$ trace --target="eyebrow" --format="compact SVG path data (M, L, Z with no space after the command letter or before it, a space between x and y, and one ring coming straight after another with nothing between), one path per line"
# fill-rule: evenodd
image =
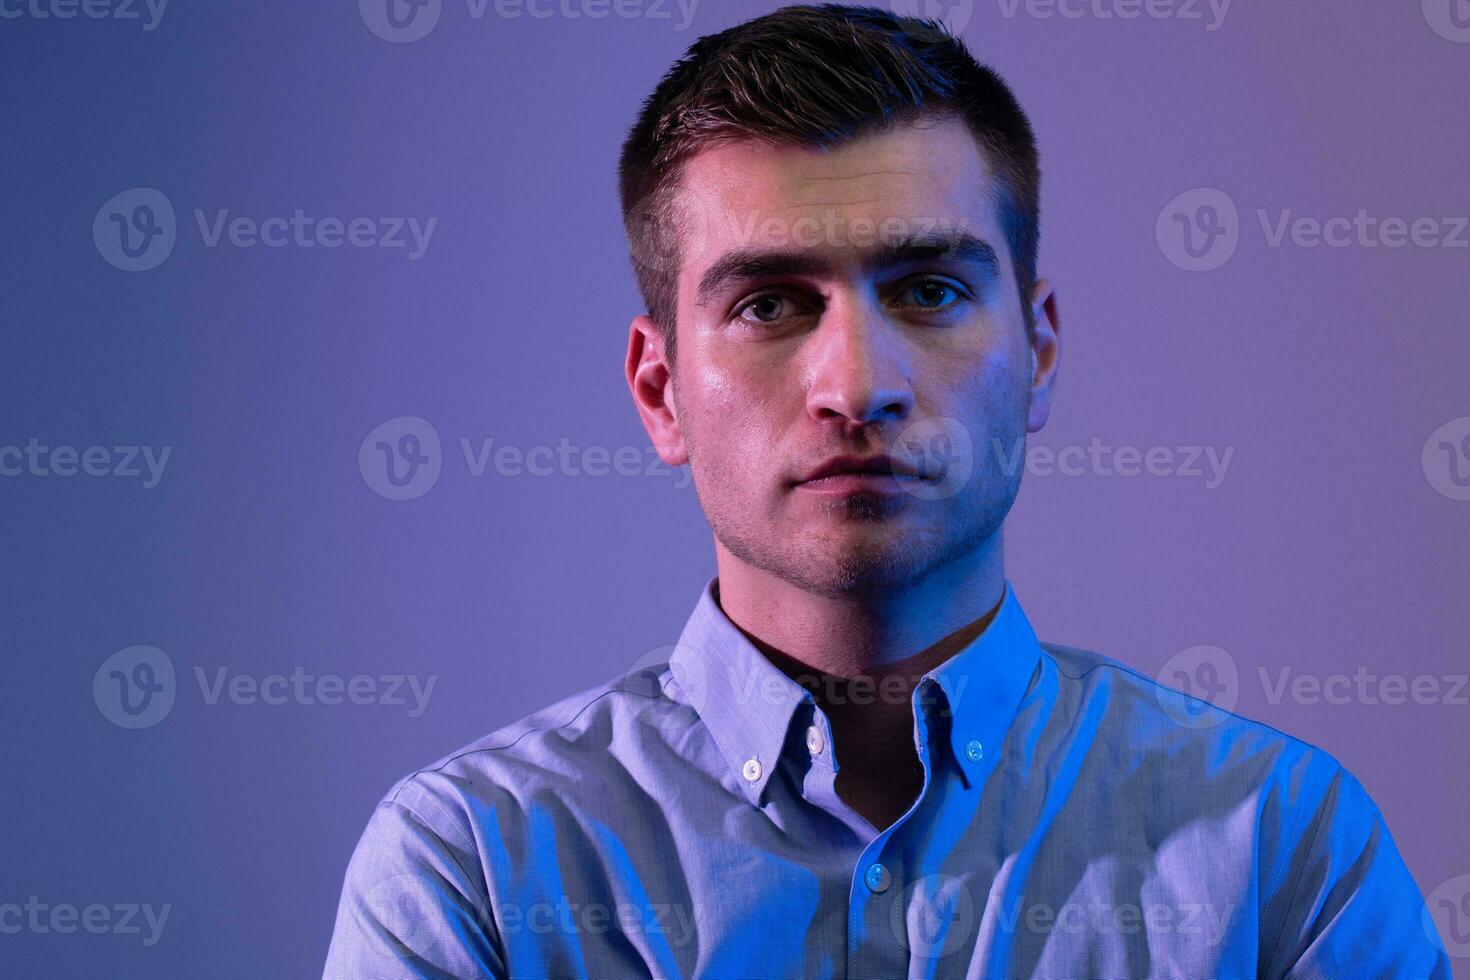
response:
M945 233L909 236L865 251L858 265L864 273L871 274L900 266L947 258L980 266L986 276L998 276L1000 267L996 251L989 243L963 230ZM731 282L774 276L823 276L832 274L836 264L822 255L802 250L742 249L725 254L711 265L700 278L697 288L696 300L701 306Z

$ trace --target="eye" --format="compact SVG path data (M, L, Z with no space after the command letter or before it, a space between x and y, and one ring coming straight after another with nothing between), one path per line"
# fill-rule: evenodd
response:
M792 298L776 292L768 292L753 297L735 310L735 318L747 323L760 324L772 324L800 312L800 307Z
M929 277L910 282L898 294L901 300L905 298L912 298L914 306L921 310L941 312L949 309L967 296L957 285L947 280Z

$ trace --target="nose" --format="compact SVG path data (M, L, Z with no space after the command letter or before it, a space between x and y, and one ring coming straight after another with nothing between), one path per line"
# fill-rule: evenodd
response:
M823 426L840 422L859 426L884 421L901 421L913 411L913 391L907 377L908 367L903 345L874 299L847 294L832 298L817 329L810 335L810 381L807 397L808 413Z

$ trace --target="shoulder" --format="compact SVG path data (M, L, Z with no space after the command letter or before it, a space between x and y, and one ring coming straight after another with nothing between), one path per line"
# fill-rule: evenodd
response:
M1358 778L1329 751L1273 727L1177 689L1118 660L1090 650L1044 642L1043 673L1053 673L1050 729L1089 733L1109 773L1102 777L1135 807L1159 820L1204 814L1250 838L1266 895L1292 888L1306 856L1332 854L1349 863L1362 848L1390 838L1381 811ZM1224 703L1233 705L1238 692L1226 666L1221 664L1211 691Z
M1129 728L1112 734L1129 734L1142 740L1177 734L1190 734L1193 741L1244 740L1263 749L1268 748L1289 756L1311 755L1331 759L1320 748L1269 725L1229 709L1235 702L1239 686L1232 664L1228 670L1218 670L1204 653L1197 671L1178 670L1188 688L1199 686L1208 698L1189 693L1103 653L1055 643L1041 642L1043 657L1055 669L1060 702L1083 705L1109 713L1114 721L1131 721Z
M1242 800L1257 792L1256 803L1264 809L1278 803L1299 814L1303 809L1314 813L1320 803L1346 785L1347 792L1361 792L1361 785L1329 751L1221 705L1234 706L1239 685L1231 664L1212 665L1207 655L1184 676L1182 685L1212 696L1207 698L1185 692L1108 655L1055 643L1042 643L1044 668L1054 672L1055 712L1075 725L1089 726L1113 757L1156 775L1154 782L1188 792L1228 790Z
M506 808L524 811L552 797L597 790L598 786L630 778L630 745L644 728L651 737L693 723L693 715L664 693L671 678L666 662L636 668L609 681L570 695L499 728L398 779L382 797L378 808L402 808L442 836L445 832L458 835L466 845L474 840L476 826L483 826Z

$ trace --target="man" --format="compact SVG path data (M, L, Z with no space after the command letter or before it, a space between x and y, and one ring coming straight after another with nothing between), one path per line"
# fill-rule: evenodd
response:
M374 812L348 870L326 972L332 977L1446 977L1448 965L1379 811L1357 780L1322 750L1163 687L1102 655L1038 642L1003 571L1002 524L1021 482L1015 449L1047 419L1060 355L1057 296L1036 273L1039 171L1031 127L1009 90L938 26L869 8L789 7L696 43L649 98L622 151L621 198L646 313L631 324L626 371L636 408L663 460L689 467L713 532L718 575L707 584L668 663L638 669L514 724L397 783Z

